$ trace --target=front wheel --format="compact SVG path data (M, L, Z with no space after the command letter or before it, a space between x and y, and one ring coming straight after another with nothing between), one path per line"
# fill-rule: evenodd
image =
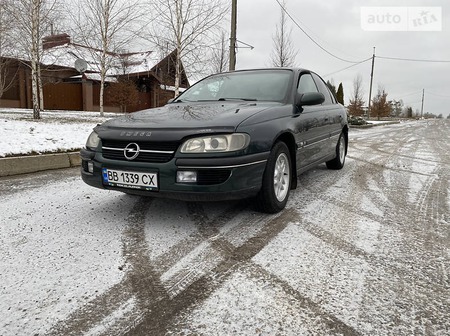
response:
M346 152L346 139L344 133L341 133L341 134L338 141L336 145L336 157L332 160L326 162L327 168L337 170L343 168L345 162Z
M263 177L262 187L256 198L256 205L260 211L268 213L276 213L284 209L288 199L291 183L291 162L289 150L285 143L281 142L277 142L272 149L266 167Z

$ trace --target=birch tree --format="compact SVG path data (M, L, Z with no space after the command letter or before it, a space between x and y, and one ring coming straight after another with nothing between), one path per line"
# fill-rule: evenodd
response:
M9 90L14 83L15 73L11 68L12 62L12 57L15 56L14 43L12 36L14 26L14 22L10 18L8 9L9 1L0 1L0 99L6 91Z
M33 119L40 119L40 112L44 109L43 86L41 71L41 62L43 53L41 39L50 32L50 25L54 22L54 18L58 4L56 0L11 0L11 4L9 12L10 17L18 23L14 31L15 39L19 52L25 56L29 62L23 63L31 68L32 95Z
M193 72L203 71L199 68L207 66L205 54L209 51L214 43L213 39L214 31L219 28L220 24L225 18L228 13L228 4L222 0L153 0L150 4L155 18L150 39L158 48L168 48L172 50L176 50L175 69L175 79L174 83L175 91L175 96L178 96L181 82L182 68L182 61L185 68Z
M76 25L76 36L81 40L82 44L88 47L95 62L94 66L99 73L100 77L100 114L104 116L104 96L105 84L108 73L113 67L118 54L130 48L130 44L139 28L140 22L143 12L140 2L136 0L129 1L117 0L82 0L79 6L81 9L78 16L74 17L74 21Z
M284 8L286 8L286 1L282 1L280 5L282 7L281 10L280 20L276 27L276 34L272 37L273 43L273 48L272 53L270 58L272 66L277 67L290 67L295 65L296 55L297 57L298 52L293 45L291 33L292 33L292 28L289 29L287 20L287 16Z

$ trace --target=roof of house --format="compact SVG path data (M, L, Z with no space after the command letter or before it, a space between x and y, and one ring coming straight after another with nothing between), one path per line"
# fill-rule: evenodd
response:
M86 72L99 72L100 69L99 62L101 50L91 48L77 44L68 42L60 45L53 46L44 50L42 58L42 63L49 66L53 65L71 68L75 68L75 61L78 59L86 60L87 66ZM140 73L150 71L161 61L153 51L145 51L147 52L127 53L107 53L108 60L111 62L111 66L108 70L107 76L113 76L130 73Z

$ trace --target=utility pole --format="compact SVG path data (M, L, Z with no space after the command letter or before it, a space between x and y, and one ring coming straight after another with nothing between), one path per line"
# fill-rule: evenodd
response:
M422 96L421 109L421 118L423 118L423 113L424 99L424 88L423 90Z
M373 47L372 65L371 70L371 76L370 85L369 94L368 111L368 119L370 118L371 102L372 89L373 81L374 64L375 58L375 47Z
M230 46L229 55L230 53L229 62L229 70L231 71L235 70L236 60L236 40L237 18L237 0L232 0L232 4L231 23Z

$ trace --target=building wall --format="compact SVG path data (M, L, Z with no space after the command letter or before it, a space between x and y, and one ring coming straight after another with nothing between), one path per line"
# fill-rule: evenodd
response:
M100 84L94 81L84 80L75 77L80 74L74 69L54 66L51 68L43 69L42 74L44 97L44 109L71 110L99 111L99 102ZM134 80L139 91L136 103L127 107L127 112L132 112L140 110L162 106L166 104L168 100L174 98L174 91L166 90L160 88L161 81L169 84L173 82L170 58L166 58L162 64L162 69L166 70L165 74L161 69L158 73L159 77L151 71L135 74L128 74L127 78ZM31 71L29 67L22 63L16 61L13 66L16 74L14 85L0 98L0 107L23 108L32 109L31 75ZM107 88L104 97L104 111L109 112L119 112L121 107L113 106ZM187 79L185 85L188 86Z
M44 86L44 108L52 110L76 110L80 111L83 110L83 106L82 85L81 83L49 83Z

